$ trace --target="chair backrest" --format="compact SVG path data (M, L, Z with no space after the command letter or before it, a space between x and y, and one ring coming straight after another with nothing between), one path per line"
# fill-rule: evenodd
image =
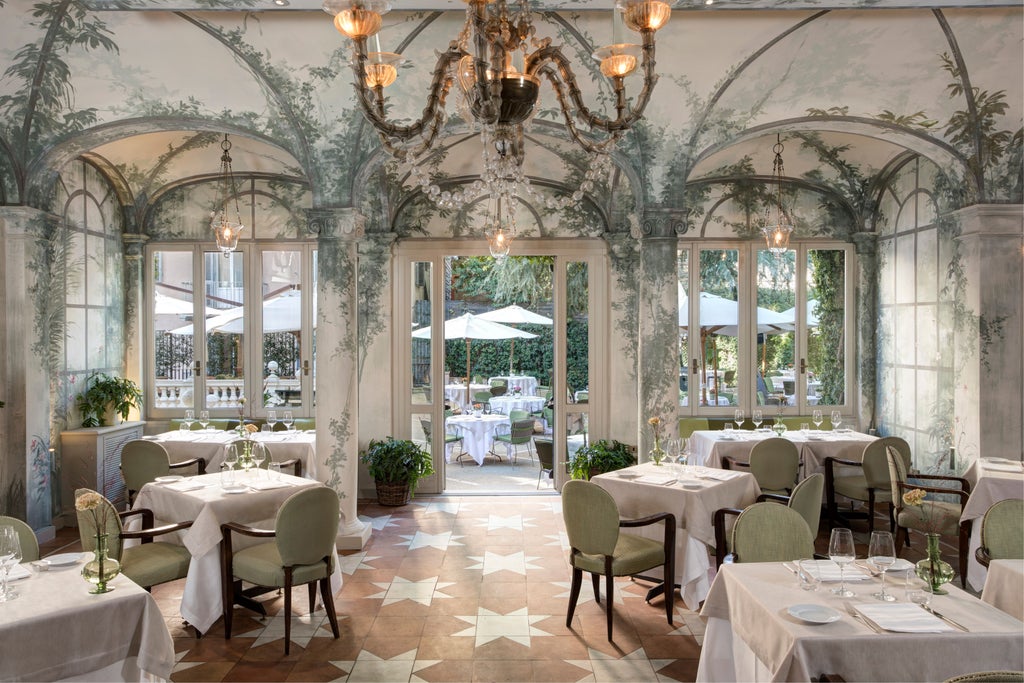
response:
M518 421L512 423L511 428L511 443L518 444L529 442L532 437L534 428L534 421L527 419Z
M986 671L967 674L951 678L945 680L944 683L1024 683L1024 672L1018 671Z
M756 443L750 453L750 469L762 490L792 490L797 480L799 465L799 453L795 444L786 438L772 437Z
M865 479L869 488L881 489L887 492L897 488L893 483L894 479L890 474L888 451L891 448L900 455L905 471L909 470L911 458L909 444L904 440L898 437L884 437L871 442L864 448L862 461ZM893 501L896 502L898 496L894 496ZM907 480L905 474L901 481Z
M21 520L13 517L5 516L0 516L0 526L12 526L18 536L21 549L23 562L31 562L39 559L39 551L38 540L33 530L28 524Z
M510 421L514 423L520 421L524 420L529 418L529 412L524 410L518 409L513 409L509 411L509 417Z
M107 541L108 555L120 562L122 552L122 543L120 535L122 531L121 519L113 505L102 495L90 489L82 488L75 491L76 510L81 544L84 551L93 551L96 546L97 527L96 520L105 518L105 527L99 532L107 534ZM94 494L99 498L95 518L92 510L77 510L77 502L80 497L87 494Z
M1007 499L993 504L986 512L983 518L981 530L981 547L986 549L991 559L1024 559L1024 509L1024 499Z
M819 472L810 475L798 483L792 490L788 506L799 513L803 517L812 533L816 536L819 525L822 505L822 497L824 485L824 475Z
M609 493L597 485L585 480L571 480L562 488L562 506L565 525L570 546L585 554L604 555L613 554L619 535L619 516L616 503Z
M553 470L554 464L554 458L553 441L546 439L536 439L534 443L537 453L539 463L542 470Z
M491 386L490 392L492 396L499 396L503 395L507 393L507 385L503 384L496 384Z
M479 403L489 403L490 399L493 395L488 391L479 391L474 393L474 402Z
M121 456L121 471L128 491L138 492L147 483L154 481L157 477L167 475L170 470L169 456L165 448L157 442L142 439L129 441L124 445Z
M340 509L338 495L332 488L321 486L302 490L287 499L278 512L275 523L276 544L284 566L310 565L320 561L326 556L331 556L337 538Z
M747 507L737 518L732 531L732 550L738 562L771 562L790 561L812 557L814 552L814 538L804 518L793 508L763 501Z

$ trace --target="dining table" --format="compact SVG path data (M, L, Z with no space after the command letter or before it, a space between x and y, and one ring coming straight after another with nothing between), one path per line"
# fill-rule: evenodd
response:
M229 483L223 482L220 472L191 477L168 483L152 482L145 485L136 497L133 509L146 508L153 511L156 525L193 519L192 527L175 533L177 540L188 549L192 556L181 600L180 615L200 632L206 632L222 614L222 580L220 560L221 524L231 521L272 531L277 513L284 501L301 489L324 486L319 482L282 473L276 476L260 469L246 473L237 470ZM267 541L263 539L234 535L233 546L237 549ZM331 586L335 593L341 586L340 563L335 552ZM171 540L172 536L168 535L161 540Z
M981 599L986 602L1024 622L1024 593L1022 589L1024 585L1024 559L997 559L990 562Z
M477 392L490 392L491 384L471 383L469 387L469 399L467 402L466 389L466 385L462 383L450 383L445 385L444 389L445 399L459 406L463 406L472 403Z
M448 416L445 422L449 432L456 431L451 428L457 426L457 431L462 438L461 448L472 457L477 464L482 466L486 455L491 449L499 427L511 425L509 416L500 414L470 414ZM455 444L449 444L447 448L446 458L450 463Z
M639 518L662 512L671 512L676 517L675 582L679 587L681 598L690 609L696 610L711 586L709 549L716 543L712 516L719 508L743 508L755 502L760 490L753 476L747 472L729 471L698 466L659 465L644 463L639 465L594 476L591 481L607 491L615 501L621 518ZM629 531L656 540L663 540L663 529L655 525Z
M22 578L12 580L11 586L19 596L0 605L0 681L49 681L60 680L123 681L168 680L176 660L172 638L160 609L152 595L122 574L108 582L113 591L102 594L89 593L92 586L81 577L82 564L92 557L92 553L76 553L80 557L72 561L62 561L74 554L61 553L61 564L49 564L47 560L16 566L11 573Z
M824 472L824 458L832 457L856 461L862 461L864 448L878 437L849 430L788 430L781 435L796 445L803 464L803 477L818 472ZM733 429L730 433L723 430L699 430L692 433L689 442L690 463L720 468L726 455L740 462L749 462L750 453L757 442L777 436L772 430L756 430Z
M505 381L507 388L507 393L511 393L514 387L519 387L522 394L530 396L536 395L539 384L536 377L521 375L510 375L506 376L497 376L488 378L490 383Z
M523 410L529 413L540 411L544 407L546 400L542 397L538 396L520 395L512 395L507 394L493 397L489 401L492 412L502 413L509 416L511 410Z
M178 462L197 457L203 457L206 462L206 471L212 473L217 471L224 460L229 445L242 437L235 431L215 430L173 430L146 438L160 443L168 453L171 462ZM317 476L316 451L316 431L289 430L291 431L259 432L252 433L249 438L266 446L273 461L281 462L294 459L302 461L303 475L315 480Z
M981 523L986 512L996 502L1009 499L1024 499L1024 469L1020 461L1001 458L989 457L976 459L968 467L962 476L971 484L971 491L960 518L961 522L971 522L972 527L968 552L968 567L967 578L968 586L977 591L981 591L986 584L986 568L977 561L975 554L981 542Z
M731 681L812 681L827 673L849 681L939 681L973 672L999 670L1024 671L1024 623L953 585L944 586L948 594L931 596L930 607L934 613L906 600L902 582L893 575L888 576L888 592L896 597L896 602L882 602L871 596L879 590L880 578L868 576L866 580L846 582L855 597L842 599L830 592L835 583L823 582L815 592L801 589L791 563L729 563L721 566L700 613L707 623L696 678L706 682Z

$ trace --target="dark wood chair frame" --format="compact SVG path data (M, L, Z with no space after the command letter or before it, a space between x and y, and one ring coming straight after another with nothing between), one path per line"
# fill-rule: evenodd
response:
M908 476L918 480L951 481L960 483L961 489L953 489L936 486L923 485L919 483L897 482L898 491L901 499L906 490L919 489L927 492L957 496L960 500L961 515L970 494L970 483L962 477L913 473ZM968 550L972 521L960 521L958 528L958 568L963 589L967 588ZM895 551L898 558L904 543L910 547L910 538L909 529L900 527L894 535L895 543ZM895 502L893 508L897 510Z
M841 519L849 526L849 520L867 518L868 532L874 531L875 511L876 502L875 497L876 488L868 486L868 509L866 513L852 510L839 513L836 497L835 486L835 465L841 465L859 468L863 469L863 462L850 460L829 456L824 459L825 477L825 492L828 523L830 529L837 527L837 521ZM895 533L895 503L889 505L890 532Z

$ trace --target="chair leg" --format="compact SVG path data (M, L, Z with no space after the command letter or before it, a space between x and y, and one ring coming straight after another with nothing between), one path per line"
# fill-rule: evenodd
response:
M284 567L285 578L284 583L284 596L285 604L284 608L285 624L285 655L290 654L290 633L291 611L292 583L292 567Z
M571 629L571 623L578 600L582 582L582 570L573 567L569 602L566 621L566 627Z
M599 575L592 573L591 576L593 588L595 599L596 604L600 605L600 598Z
M669 625L673 625L674 613L674 595L675 591L674 578L674 552L670 552L664 567L665 580L664 578L664 588L666 615Z
M609 562L606 563L607 574L606 572L606 605L607 639L612 642L613 607L614 599L613 601L614 579Z
M308 592L309 610L309 614L313 613L315 609L316 585L313 581L307 584Z
M321 595L328 618L331 625L334 638L338 639L340 635L338 623L330 585L330 575L320 580L320 585ZM312 582L309 586L313 587Z
M960 524L958 543L959 568L961 579L962 588L967 590L968 555L967 552L969 545L970 527L969 522Z
M869 493L868 508L868 532L869 536L874 531L875 513L875 508L874 489L869 488L868 493Z
M895 553L897 559L900 555L904 544L904 537L909 538L909 530L901 527L894 533Z

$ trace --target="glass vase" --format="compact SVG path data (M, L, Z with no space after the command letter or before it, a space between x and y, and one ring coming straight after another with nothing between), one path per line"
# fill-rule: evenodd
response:
M667 454L660 446L659 442L656 440L653 448L649 451L648 455L651 462L657 466L661 466Z
M932 593L943 595L948 592L940 587L952 580L955 572L951 565L941 559L939 542L940 536L935 533L927 533L926 537L927 541L927 557L917 562L915 570L916 575L929 583Z
M93 551L94 555L93 559L85 564L82 570L82 576L95 586L89 593L100 594L112 591L113 587L108 586L108 583L120 573L120 563L108 555L107 534L97 534L95 547Z

